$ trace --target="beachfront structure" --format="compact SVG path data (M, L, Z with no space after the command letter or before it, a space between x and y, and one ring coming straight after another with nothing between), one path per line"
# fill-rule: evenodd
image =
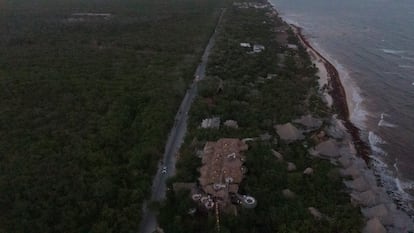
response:
M231 128L233 128L237 129L238 127L238 122L234 120L227 120L222 124L225 126Z
M275 129L280 138L286 142L291 142L304 139L304 137L301 130L297 129L294 125L290 123L285 123L287 124L273 126Z
M250 48L251 47L250 43L240 43L240 46L246 48Z
M232 198L235 197L240 200L240 204L251 208L255 206L256 200L252 197L238 194L240 184L247 170L243 165L245 158L242 152L248 150L248 145L239 139L229 138L224 138L214 142L209 141L205 145L202 160L202 166L200 169L200 174L199 183L203 192L216 204L219 204L221 208L228 206L232 203Z
M220 126L220 118L218 117L215 117L211 118L203 119L201 124L201 128L214 128L218 129Z
M259 53L265 50L265 46L258 44L254 44L253 47L253 53Z
M294 44L287 44L287 48L295 50L298 50L298 46Z

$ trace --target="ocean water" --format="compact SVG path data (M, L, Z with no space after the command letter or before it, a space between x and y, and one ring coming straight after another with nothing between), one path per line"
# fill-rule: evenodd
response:
M346 91L351 114L351 121L362 130L362 136L365 141L370 144L373 152L373 161L377 174L381 176L381 182L390 192L390 194L406 208L412 208L414 201L414 0L311 0L270 0L284 19L303 28L303 33L318 50L335 65L339 72Z

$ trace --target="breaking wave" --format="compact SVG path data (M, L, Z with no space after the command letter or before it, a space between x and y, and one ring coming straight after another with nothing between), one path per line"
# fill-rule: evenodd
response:
M413 216L413 209L411 202L413 198L409 193L414 193L414 183L404 178L403 171L399 171L398 160L394 164L392 161L395 156L392 150L387 150L395 145L392 138L387 137L388 131L398 127L402 130L405 122L399 122L397 114L392 116L388 115L384 112L379 115L378 109L370 108L370 92L359 86L357 81L358 75L363 75L362 80L369 80L370 77L365 77L365 72L357 73L353 72L358 68L353 69L349 64L338 62L327 48L326 46L330 41L328 36L337 35L335 31L318 31L318 27L311 23L303 19L302 13L293 13L289 12L286 14L282 14L283 19L290 23L304 28L304 32L312 46L336 67L340 76L341 81L346 93L351 122L361 129L364 138L371 148L373 155L370 156L373 170L380 185L384 187L387 192L392 199ZM382 65L371 66L380 71L373 76L381 78L383 73L395 74L399 76L405 76L404 81L406 86L408 77L404 72L410 72L414 67L409 67L414 60L414 56L411 49L407 50L401 49L392 49L386 45L378 45L373 48L377 52L372 52L380 61L387 60L384 70ZM347 53L343 53L343 59L354 58ZM414 85L413 79L407 83ZM374 88L374 84L366 86ZM392 102L386 99L385 103ZM325 33L327 37L321 37ZM382 137L387 138L386 142ZM352 45L356 47L358 43ZM367 65L362 68L367 69ZM360 48L365 48L368 46L364 46ZM341 51L337 52L341 55ZM372 122L368 120L375 120Z
M373 167L374 173L380 178L379 181L381 185L387 190L390 197L393 198L400 207L401 208L407 211L407 213L411 211L413 207L410 203L410 201L414 200L414 197L405 190L414 190L414 182L408 181L404 181L397 177L398 175L398 167L396 161L393 166L396 169L393 171L389 168L387 164L375 156L370 156Z
M412 65L398 65L399 68L408 69L414 69L414 66Z
M371 131L370 130L368 138L370 143L370 144L375 145L382 144L386 144L386 140L385 142L382 138Z
M401 21L401 25L405 25L409 29L400 34L393 24L383 24L384 20L368 22L367 28L373 28L378 29L369 32L357 33L351 32L360 32L358 21L345 22L343 17L334 14L335 11L326 12L325 7L308 9L307 5L296 4L296 1L280 0L272 0L272 2L286 2L288 7L286 13L282 15L284 19L289 18L288 22L303 27L310 37L310 41L315 48L337 68L343 85L346 92L348 105L350 112L350 119L361 131L363 138L371 147L373 155L371 157L372 168L376 174L379 182L387 191L394 200L399 203L414 216L414 209L411 203L413 199L408 193L414 194L414 182L410 182L409 177L413 177L406 168L407 163L414 163L412 156L414 145L404 145L404 149L399 146L410 141L414 134L411 127L413 117L412 106L414 95L414 80L412 74L414 67L414 48L412 42L413 35L412 27L408 26L410 20ZM328 19L332 20L332 27L322 24ZM312 4L318 4L323 1L310 2L305 0L300 0ZM341 66L330 55L338 59L345 66ZM343 34L344 27L351 33ZM406 16L395 10L394 14ZM386 114L381 111L392 113L392 117ZM351 1L351 5L359 1ZM380 41L383 31L384 38ZM396 159L402 158L401 163ZM321 13L318 9L324 9ZM368 19L370 15L363 17ZM406 3L413 1L402 1ZM376 14L377 12L369 11ZM368 8L364 10L372 10Z
M380 155L382 155L386 156L387 154L387 152L386 152L379 147L379 145L387 144L386 143L386 141L385 141L379 136L374 133L375 132L369 131L368 138L369 143L372 150Z
M384 118L390 116L385 113L381 113L381 118L378 123L378 126L383 127L389 127L394 128L398 126L395 124L390 123L385 120Z
M408 60L414 60L414 57L402 56L401 55L401 59Z
M386 49L382 49L380 50L384 52L384 53L396 55L398 54L402 54L406 52L407 51L401 50Z

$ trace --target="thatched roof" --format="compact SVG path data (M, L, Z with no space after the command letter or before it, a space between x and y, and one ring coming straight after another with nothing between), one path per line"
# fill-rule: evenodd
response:
M363 230L363 233L385 233L387 232L383 225L381 223L378 218L374 218L369 220Z
M302 116L302 117L293 121L294 123L298 123L304 126L309 129L317 129L322 126L322 120L315 118L312 117L312 115L305 115L307 116Z
M385 217L389 214L389 212L387 208L384 204L382 204L369 208L363 208L361 211L363 215L367 218L371 218L378 217L379 219Z
M319 143L315 148L319 155L330 157L339 157L339 150L336 143L333 139L329 139L329 140Z
M361 192L355 192L351 193L351 198L353 203L358 203L356 204L370 207L368 206L373 206L377 204L378 204L379 200L378 195L372 190L367 190L369 191Z
M238 193L239 185L237 184L229 184L228 191L230 193Z
M281 191L283 192L282 193L285 198L290 199L295 198L296 196L296 194L289 189L285 189Z
M297 169L295 164L291 162L288 162L287 165L287 171L295 171Z
M223 124L224 126L232 128L236 128L237 130L238 126L238 122L234 120L226 120Z
M366 191L370 188L369 185L363 177L360 177L352 181L344 181L345 185L350 188L356 191L361 192Z
M280 125L276 125L275 127L278 135L279 135L282 140L289 141L293 141L300 140L304 138L301 131L296 128L295 126L290 123L286 123L288 124Z
M347 168L353 164L353 160L351 158L341 157L338 160L338 162L343 166L341 167Z
M357 177L361 176L361 171L359 167L358 169L358 166L354 164L351 165L351 166L345 169L340 169L340 174L345 177L348 176L352 176L354 178L359 178Z
M237 192L239 183L243 180L243 175L242 168L244 157L241 153L248 148L247 144L238 139L224 138L214 142L207 142L205 146L202 161L203 165L200 169L200 176L199 181L204 191L205 192L213 196L218 197L224 200L228 200L228 192Z
M220 126L220 118L218 117L215 117L211 118L203 119L201 125L202 128L219 128Z
M314 171L311 167L309 167L307 168L303 171L304 176L305 175L311 175L315 172Z
M407 214L399 210L394 212L393 215L393 222L394 228L398 229L399 230L405 230L408 232L414 232L414 223Z
M347 143L349 144L347 145L342 146L339 150L339 152L342 157L351 158L355 156L356 154L357 153L355 148L353 144L350 142L351 143Z
M362 175L366 181L370 186L377 186L377 180L372 170L365 169L367 170L362 170Z
M343 139L345 136L346 129L342 123L341 120L339 120L334 117L333 116L330 123L330 127L329 127L325 129L327 134L331 137L337 139Z
M209 163L209 162L213 157L214 151L214 147L215 143L213 142L207 142L204 147L203 151L202 162L204 164Z

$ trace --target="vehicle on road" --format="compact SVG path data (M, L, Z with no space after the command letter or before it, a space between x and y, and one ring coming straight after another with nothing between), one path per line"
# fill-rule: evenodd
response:
M163 174L166 174L167 172L167 167L165 166L163 166L161 170L162 175Z

